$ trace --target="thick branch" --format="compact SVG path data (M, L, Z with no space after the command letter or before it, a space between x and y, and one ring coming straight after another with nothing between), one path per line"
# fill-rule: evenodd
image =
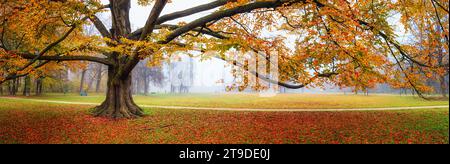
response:
M192 31L198 32L203 34L207 35L220 39L227 39L229 38L225 36L218 33L219 32L213 32L215 31L208 30L204 28L203 29L198 27L198 28L193 29ZM159 29L166 28L171 30L175 30L181 27L177 25L161 24L163 25L157 25L153 28L155 29ZM131 35L127 38L129 39L136 40L140 38L138 38L142 33L143 29L141 28L130 34Z
M181 11L175 12L170 14L164 15L158 18L155 24L158 26L168 21L188 16L201 12L213 9L224 5L228 3L229 2L234 2L237 0L219 0L206 4L200 5L192 8ZM137 40L140 35L141 35L144 28L140 28L129 35L128 39L132 39Z
M25 66L18 70L20 71L25 69L37 61L39 57L43 56L46 53L54 47L63 41L76 29L76 25L73 25L64 35L54 42L50 44L45 48L41 51L40 51L38 55L37 54L34 58L30 58L31 60L30 62L25 65Z
M148 18L145 26L139 38L139 40L143 40L149 35L151 35L154 29L156 24L155 23L168 1L169 0L157 0L154 5L152 10ZM118 76L120 78L126 78L132 70L139 62L139 57L138 50L135 50L131 56L128 59L124 67L121 71Z
M93 23L96 28L100 33L103 37L111 38L112 37L109 31L99 18L97 16L93 15L94 16L90 17L91 22L93 22Z
M52 49L52 48L56 46L66 39L77 27L77 25L75 24L73 25L72 25L70 29L62 36L57 40L54 42L50 44L41 51L40 51L36 57L31 59L25 66L17 70L20 71L24 70L33 64L38 60L38 58L42 56ZM88 19L90 17L86 16L80 20L83 21L84 21Z
M17 54L23 58L28 59L44 60L51 61L88 61L100 63L107 65L113 65L113 63L106 59L92 56L62 56L58 55L52 56L40 56L29 54Z
M14 74L8 75L6 78L1 81L0 80L0 84L2 84L7 81L15 79L22 77L24 77L30 74L30 72L26 72L28 73L18 74L20 75ZM51 61L45 61L41 63L40 63L37 65L33 67L33 69L37 69L42 67L50 62Z
M229 9L216 12L196 20L186 25L179 28L172 33L168 35L164 41L161 41L162 45L170 42L179 36L194 29L198 27L201 27L210 22L216 21L224 18L233 16L235 15L244 13L249 12L253 10L265 8L276 8L281 6L284 4L289 2L290 4L300 2L304 2L304 0L274 0L270 1L259 1Z
M213 9L224 5L228 3L229 2L234 2L237 0L219 0L206 4L200 5L192 8L181 11L176 12L169 14L161 16L157 21L156 24L162 24L168 21L184 17L199 13L200 12L201 12Z
M158 18L168 1L169 0L157 0L154 5L152 10L148 17L148 18L142 32L140 37L139 40L141 40L145 39L148 35L152 33L155 26Z

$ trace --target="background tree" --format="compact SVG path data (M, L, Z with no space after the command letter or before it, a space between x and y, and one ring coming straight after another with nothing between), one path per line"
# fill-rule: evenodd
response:
M151 83L152 85L159 87L163 87L165 78L163 73L161 67L150 67L146 66L146 63L148 63L148 59L140 62L132 72L134 76L133 81L133 93L138 94L148 95L149 93Z

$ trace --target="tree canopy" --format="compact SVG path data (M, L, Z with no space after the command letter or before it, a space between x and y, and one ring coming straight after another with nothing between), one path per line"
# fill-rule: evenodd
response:
M400 88L410 88L419 94L431 90L425 80L448 75L449 66L448 51L449 15L448 10L449 2L444 0L308 0L216 0L180 11L172 11L165 15L160 14L168 3L180 3L180 0L137 0L140 5L149 6L150 13L144 27L132 31L129 17L131 0L110 0L108 5L96 0L20 0L14 1L2 0L0 8L1 39L0 46L0 82L30 74L42 73L61 65L75 65L82 61L98 62L109 66L109 88L119 85L126 88L130 73L140 60L148 59L149 65L156 66L169 59L177 51L200 52L199 57L221 59L239 67L232 73L237 77L245 79L230 87L240 89L248 87L247 75L252 74L265 81L289 88L320 87L327 83L331 83L341 87L353 87L357 89L371 88L380 83L387 83ZM239 56L249 59L256 59L259 54L270 63L270 57L277 56L278 78L272 78L261 72L249 70L248 62L236 62L237 56L231 51L246 52L257 52L252 55L243 55ZM109 115L109 113L119 113L117 117L127 117L141 114L137 108L131 107L135 103L128 99L124 105L116 104L109 112L99 111L98 115ZM193 21L171 24L167 22L199 13L204 11L214 11ZM102 12L110 12L112 28L108 29L97 15ZM91 24L95 26L101 36L89 36L83 30L83 26ZM127 89L119 93L112 91L107 93L128 94ZM256 83L252 89L265 89ZM108 108L108 103L104 103L101 107ZM133 108L130 113L125 111L129 108Z

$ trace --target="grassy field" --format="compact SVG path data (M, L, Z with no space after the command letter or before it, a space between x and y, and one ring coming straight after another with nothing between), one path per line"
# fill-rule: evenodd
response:
M449 143L449 109L430 109L395 111L313 112L242 112L156 109L145 109L147 116L143 118L131 120L114 120L92 117L88 110L94 106L44 103L22 100L0 99L0 143L189 143L320 143ZM159 95L147 97L140 96L136 97L138 104L222 107L289 108L339 108L410 106L448 105L448 101L426 101L411 97L380 95L366 97L362 96L326 95L282 95L272 98L260 98L250 95L221 95L168 96ZM35 99L42 99L81 102L101 102L102 96L81 97L73 95L62 96L54 94L40 97L31 97Z
M201 94L179 95L160 94L162 95L142 96L135 96L134 98L137 104L142 105L171 106L204 107L237 108L267 108L282 109L297 108L301 109L332 108L365 108L388 107L432 106L439 105L449 105L449 100L433 101L429 101L421 99L417 97L409 96L387 95L373 95L369 96L357 95L329 94L280 94L274 97L264 98L254 94ZM69 94L65 95L61 94L47 94L47 95L36 97L29 97L33 99L54 100L76 102L100 103L105 99L104 94L91 94L88 96L83 97L75 94Z

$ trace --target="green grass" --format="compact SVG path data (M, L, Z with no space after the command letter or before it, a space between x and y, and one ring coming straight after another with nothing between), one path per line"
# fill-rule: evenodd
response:
M0 143L158 143L251 143L257 144L266 143L384 143L388 144L395 143L449 143L449 109L426 109L401 111L329 112L247 112L157 109L144 108L147 116L139 119L127 120L113 120L92 117L88 111L94 106L86 105L74 105L47 103L8 99L0 99ZM176 99L173 97L188 97L186 96L168 96L164 99ZM57 97L57 95L43 96L43 98ZM203 96L197 95L196 100ZM71 101L80 101L75 99Z
M159 94L161 95L141 96L135 96L134 98L137 104L144 105L171 106L204 107L238 108L266 108L281 109L298 108L305 109L328 108L366 108L389 107L433 106L442 105L449 105L449 100L424 100L417 97L410 96L388 95L372 95L368 96L358 95L328 94L280 94L274 97L266 98L262 98L255 94L199 94L181 95ZM90 96L82 97L75 94L69 94L65 95L61 94L45 94L47 95L36 97L34 96L29 98L38 99L78 102L101 103L104 99L104 94L90 94Z

